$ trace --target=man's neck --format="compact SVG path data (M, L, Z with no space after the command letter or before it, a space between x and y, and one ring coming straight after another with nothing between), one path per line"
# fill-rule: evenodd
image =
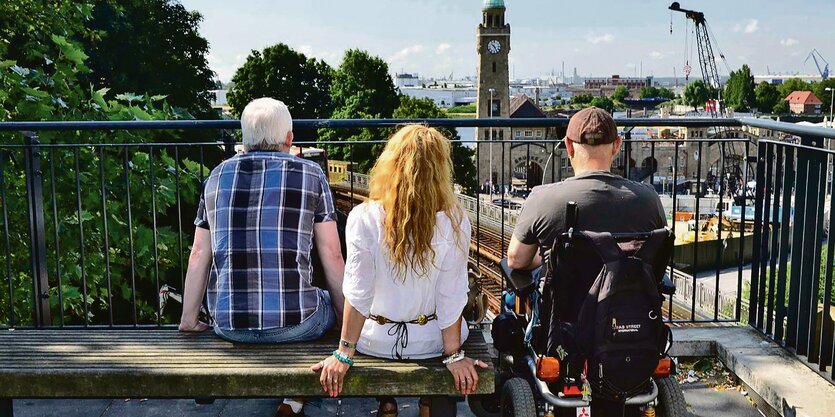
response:
M611 168L611 165L590 163L581 167L574 167L574 174L577 175L585 174L585 173L597 171L602 171L609 172Z

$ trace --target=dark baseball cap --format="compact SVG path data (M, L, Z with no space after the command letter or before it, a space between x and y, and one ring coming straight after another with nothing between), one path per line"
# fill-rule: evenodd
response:
M597 145L613 143L617 137L617 128L613 119L607 111L596 107L588 107L578 112L572 116L568 125L566 137L574 142L592 145Z

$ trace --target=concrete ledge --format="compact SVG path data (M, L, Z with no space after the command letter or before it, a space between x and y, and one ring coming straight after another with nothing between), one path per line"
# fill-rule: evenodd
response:
M727 326L729 327L673 328L674 343L669 354L673 356L716 356L749 387L769 405L786 417L829 417L835 415L835 385L822 377L804 364L796 357L776 343L770 341L754 329L747 326Z

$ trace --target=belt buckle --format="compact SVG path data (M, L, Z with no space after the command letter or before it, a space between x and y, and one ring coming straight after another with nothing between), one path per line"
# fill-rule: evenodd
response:
M420 314L422 315L419 315L416 321L417 323L418 324L422 326L428 323L428 318L426 315Z
M386 317L380 316L379 315L375 317L376 322L381 325L385 325L387 321Z

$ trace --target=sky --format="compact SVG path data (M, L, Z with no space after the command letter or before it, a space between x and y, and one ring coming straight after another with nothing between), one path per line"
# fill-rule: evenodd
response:
M209 64L223 82L227 82L250 53L281 42L309 56L322 59L336 68L346 49L359 48L381 57L389 63L392 72L418 72L421 77L474 76L477 70L476 29L481 20L482 0L181 0L186 8L199 11L204 17L199 31L210 41ZM698 56L692 40L692 24L685 24L685 15L668 11L671 0L505 0L507 7L506 21L511 25L510 78L529 78L554 73L558 76L564 61L567 77L576 68L580 76L681 76L688 57L694 75L698 75ZM835 0L680 0L681 7L704 12L716 46L723 52L731 70L747 63L755 74L778 73L818 73L813 61L803 62L814 47L831 63L835 73ZM717 56L719 73L726 76L729 70ZM686 32L690 32L691 52L685 55Z

